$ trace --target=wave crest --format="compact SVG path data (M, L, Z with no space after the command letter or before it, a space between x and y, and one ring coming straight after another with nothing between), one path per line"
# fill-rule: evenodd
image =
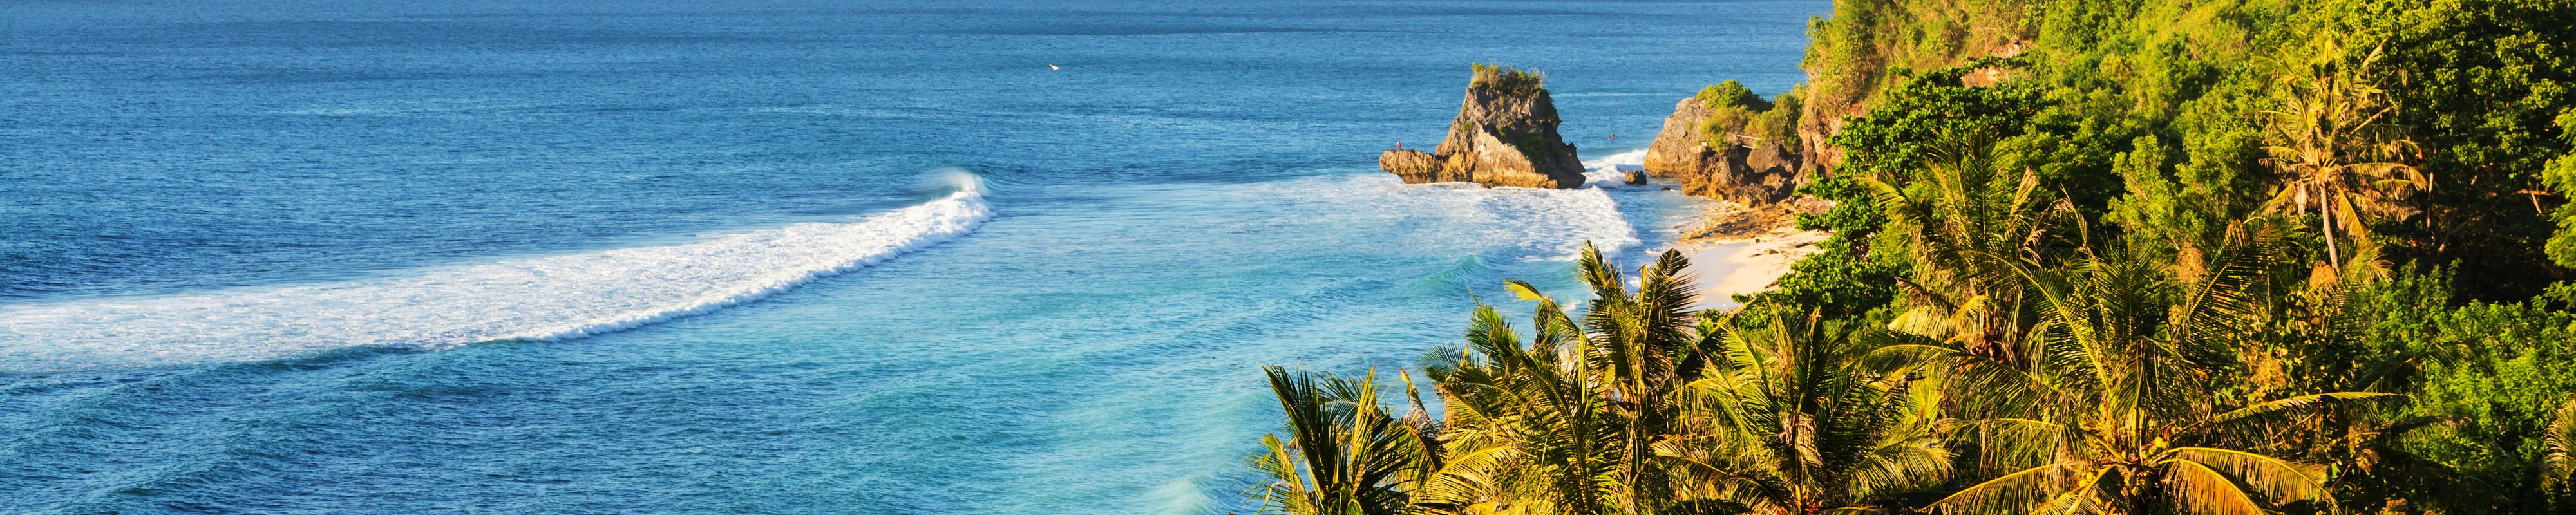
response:
M993 216L977 177L961 171L938 176L951 193L926 203L841 223L802 223L690 243L506 260L485 264L432 268L407 277L260 289L236 289L140 299L105 299L0 307L0 367L50 369L102 364L272 359L358 345L392 345L434 349L492 340L562 340L612 332L756 301L821 277L849 272L969 234Z
M1642 243L1617 200L1603 188L1547 189L1508 187L1488 188L1466 183L1403 184L1391 174L1369 173L1278 181L1253 189L1264 201L1303 204L1300 211L1321 213L1334 224L1401 233L1391 238L1409 248L1434 252L1490 252L1494 257L1516 261L1571 261L1587 241L1612 255Z

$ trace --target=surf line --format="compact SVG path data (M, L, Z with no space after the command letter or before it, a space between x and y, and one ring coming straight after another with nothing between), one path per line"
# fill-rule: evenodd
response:
M0 306L0 368L55 368L137 363L167 363L278 359L345 347L387 345L433 350L494 340L566 340L625 330L757 301L823 277L851 272L968 235L994 216L978 177L960 171L947 176L952 192L928 202L843 222L811 222L721 236L697 242L501 260L482 264L430 268L402 277L268 288L239 288L165 296Z

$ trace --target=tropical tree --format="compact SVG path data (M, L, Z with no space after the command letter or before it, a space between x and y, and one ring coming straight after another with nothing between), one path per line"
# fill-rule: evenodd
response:
M2537 500L2516 500L2497 491L2486 481L2441 462L2406 450L2405 437L2419 430L2452 422L2441 417L2417 416L2388 420L2366 410L2323 410L2312 418L2344 423L2318 429L2312 434L2297 434L2295 428L2281 435L2285 441L2316 439L2327 445L2311 445L2324 455L2315 460L2329 464L2335 496L2351 506L2361 507L2398 505L2409 506L2422 513L2490 513L2515 511L2517 501L2538 506Z
M1898 277L1908 307L1890 326L1901 331L1950 341L1979 354L2009 361L2016 359L2022 338L2023 283L2004 259L2041 260L2050 230L2074 214L2070 203L2043 201L2036 172L2005 173L1980 156L1983 145L1966 145L1916 173L1909 183L1902 187L1876 177L1860 177L1889 221L1885 230L1907 237L1912 277Z
M1639 285L1631 292L1614 266L1587 244L1576 273L1596 294L1579 322L1526 282L1507 283L1520 299L1537 301L1528 342L1492 306L1479 306L1468 331L1467 347L1435 350L1424 364L1444 403L1446 462L1416 495L1417 505L1438 513L1625 514L1656 512L1672 499L1671 482L1654 456L1653 443L1669 437L1677 426L1674 392L1690 381L1702 360L1688 310L1693 297L1682 254L1670 250L1639 271Z
M1411 513L1410 491L1438 464L1437 429L1416 400L1412 411L1402 418L1391 416L1380 406L1375 373L1357 377L1292 372L1273 366L1264 368L1288 422L1289 440L1266 434L1261 443L1266 451L1253 457L1252 467L1271 479L1249 492L1262 499L1261 513L1305 515L1375 515Z
M2265 428L2288 415L2338 403L2363 402L2393 394L2344 392L2303 395L2222 410L2213 402L2239 348L2265 317L2266 277L2279 254L2279 235L2264 219L2254 219L2231 226L2225 246L2202 277L2187 282L2129 251L2080 248L2070 267L2045 268L2025 260L2005 259L2039 299L2042 315L2033 330L2038 356L2018 368L1929 340L1888 346L1881 353L1948 365L1947 375L1978 394L1958 396L1963 412L1987 415L1961 423L1953 444L1976 448L1975 465L1993 476L1936 502L1935 507L1955 513L2159 513L2256 514L2287 505L2332 508L2321 467L2252 452Z
M2576 400L2570 400L2555 411L2544 431L2543 445L2542 482L2545 486L2555 486L2567 483L2572 479L2576 479Z
M2265 147L2269 165L2284 177L2265 207L2268 213L2291 212L2320 215L2330 265L2340 271L2347 251L2338 244L2338 238L2350 238L2356 246L2370 246L2367 217L2403 218L2415 212L2398 201L2410 192L2430 188L2430 179L2415 167L2399 162L2413 155L2417 147L2386 122L2397 110L2377 82L2373 68L2383 54L2376 48L2360 59L2350 59L2344 47L2332 39L2323 39L2316 50L2293 48L2304 57L2278 60L2285 69L2274 85L2283 102L2280 109L2263 111L2270 141Z
M1708 374L1685 388L1684 419L1696 423L1682 435L1657 443L1657 455L1671 462L1682 487L1677 490L1679 500L1721 504L1725 508L1760 514L1798 514L1882 511L1885 495L1922 489L1948 478L1953 456L1939 441L1935 405L1917 397L1933 393L1913 390L1918 374L1907 368L1880 370L1865 367L1861 359L1874 347L1855 337L1852 325L1823 321L1813 311L1802 315L1759 301L1754 322L1724 328Z

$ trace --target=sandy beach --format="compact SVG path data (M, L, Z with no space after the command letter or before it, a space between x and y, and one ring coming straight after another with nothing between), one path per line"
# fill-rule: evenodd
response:
M1831 235L1825 231L1798 231L1794 226L1794 212L1808 210L1822 210L1821 206L1767 206L1763 208L1748 208L1729 202L1712 207L1675 247L1685 253L1692 263L1690 272L1698 293L1695 309L1732 309L1740 306L1733 296L1767 290L1799 259L1822 250L1816 245Z
M1774 237L1751 240L1686 243L1678 247L1691 259L1695 285L1698 295L1697 309L1730 309L1741 305L1732 299L1736 294L1753 293L1769 289L1779 277L1787 273L1795 261L1820 249L1815 245L1830 235L1822 231L1791 231Z

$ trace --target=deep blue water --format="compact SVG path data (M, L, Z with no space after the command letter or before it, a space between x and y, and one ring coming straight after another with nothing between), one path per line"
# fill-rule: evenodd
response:
M1566 260L1583 240L1617 247L1627 263L1662 243L1699 202L1653 188L1544 191L1401 185L1373 167L1379 149L1436 144L1457 104L1469 61L1543 68L1571 140L1594 162L1633 160L1677 99L1724 78L1773 94L1795 83L1805 20L1829 9L1826 1L1604 2L625 2L25 1L0 7L0 513L1198 513L1242 510L1243 458L1275 422L1258 365L1392 369L1457 336L1475 297L1514 277L1571 293Z

